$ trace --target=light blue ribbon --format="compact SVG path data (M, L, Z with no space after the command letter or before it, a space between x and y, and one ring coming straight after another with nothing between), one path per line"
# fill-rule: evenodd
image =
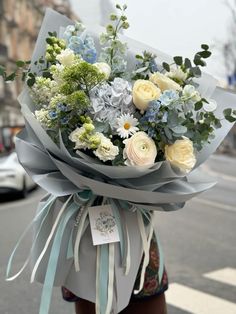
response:
M75 203L70 204L67 209L64 213L62 217L55 236L52 246L48 263L42 294L41 298L40 309L39 314L46 314L50 311L49 310L54 282L60 251L61 243L63 236L65 228L70 218L75 214L78 209L78 205Z
M108 244L102 244L100 248L100 262L99 269L99 291L100 309L100 313L98 314L105 314L106 312L107 301L108 295L108 287L109 271L108 273L109 267L109 248Z

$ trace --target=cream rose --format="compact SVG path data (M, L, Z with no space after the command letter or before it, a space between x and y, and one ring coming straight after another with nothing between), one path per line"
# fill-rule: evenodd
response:
M174 144L165 146L165 157L171 164L171 165L175 166L185 173L187 173L191 171L194 166L196 162L193 145L192 141L187 138L184 138L180 140L176 140Z
M105 79L108 80L110 76L111 72L111 67L109 66L110 65L104 62L98 62L93 64L99 71L105 75Z
M133 88L132 94L133 98L133 102L134 104L140 111L142 114L146 110L150 101L156 100L160 97L161 93L161 90L151 82L147 80L140 80L142 79L135 81Z
M160 88L162 92L166 90L174 90L178 91L182 90L181 86L171 79L165 75L161 73L157 72L150 76L149 80Z
M155 143L145 132L140 131L140 132L135 133L132 137L123 141L125 145L124 151L123 152L123 156L125 160L126 158L125 164L130 166L150 166L154 164L157 153L157 151Z

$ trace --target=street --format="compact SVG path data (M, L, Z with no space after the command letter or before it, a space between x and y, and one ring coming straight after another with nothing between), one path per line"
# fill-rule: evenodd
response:
M165 262L169 277L169 289L167 293L168 314L185 314L189 313L202 314L236 314L236 308L236 210L236 161L230 158L220 157L213 157L203 168L206 174L210 175L219 182L214 188L191 201L182 210L169 213L157 213L157 223L160 237L165 257ZM12 199L2 200L0 204L0 289L0 314L38 314L41 292L41 286L37 283L29 284L30 276L28 271L12 282L5 282L4 278L8 258L16 242L26 226L32 219L38 202L45 192L40 189L31 192L25 200ZM61 314L73 313L73 305L65 302L61 299L60 289L56 287L52 300L52 304L50 313ZM18 271L27 257L30 241L29 237L18 253L14 262L13 271Z

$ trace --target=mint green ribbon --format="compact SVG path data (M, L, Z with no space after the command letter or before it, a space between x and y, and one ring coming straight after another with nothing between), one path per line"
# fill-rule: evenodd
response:
M49 259L45 278L43 288L41 299L40 308L39 314L46 314L50 311L49 310L54 282L60 251L61 243L63 237L64 231L69 220L78 210L78 204L74 203L70 204L67 209L64 213L62 217L56 233L55 236L52 246Z

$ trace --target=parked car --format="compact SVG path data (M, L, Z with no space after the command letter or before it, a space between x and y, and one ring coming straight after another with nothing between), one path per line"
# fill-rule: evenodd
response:
M20 194L22 197L26 197L28 191L36 187L36 185L20 164L17 157L16 152L13 151L7 155L0 155L0 193L16 192Z

